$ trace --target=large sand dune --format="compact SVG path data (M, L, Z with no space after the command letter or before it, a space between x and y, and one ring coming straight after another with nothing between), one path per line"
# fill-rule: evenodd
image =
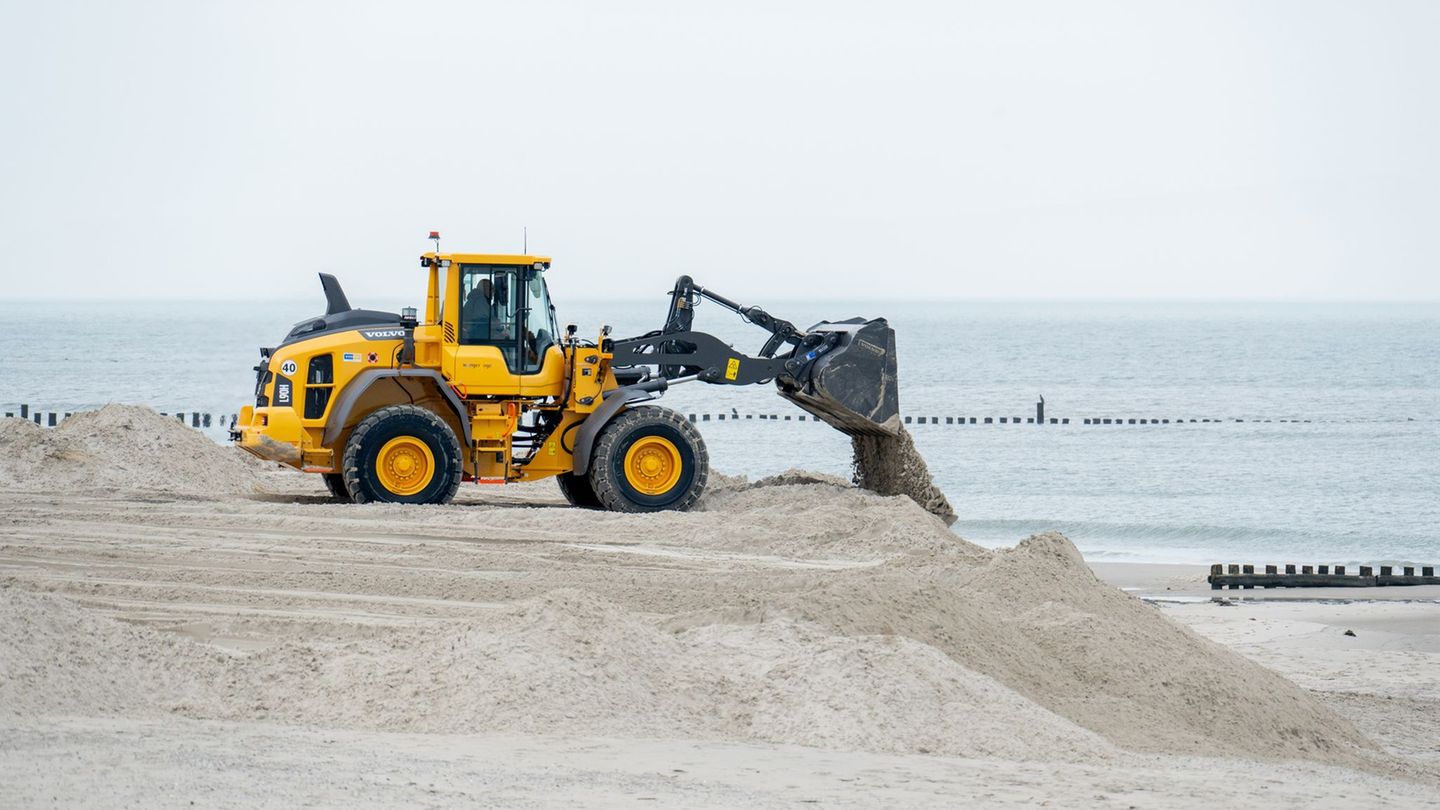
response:
M550 483L463 491L462 503L434 508L329 503L313 478L270 469L145 410L114 406L46 432L11 421L0 425L0 480L7 490L0 536L0 714L28 740L56 716L111 717L113 722L265 723L284 728L386 733L529 735L814 747L877 754L936 755L1130 769L1145 755L1159 772L1198 757L1310 763L1308 774L1346 773L1352 787L1404 797L1414 769L1383 751L1319 698L1272 671L1184 628L1153 607L1097 580L1065 537L1045 533L995 553L964 542L909 498L881 496L802 472L755 482L719 477L697 512L626 516L564 508Z

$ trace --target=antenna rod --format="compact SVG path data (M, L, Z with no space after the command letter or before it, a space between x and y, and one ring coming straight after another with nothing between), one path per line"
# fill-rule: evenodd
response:
M523 242L522 253L524 255L528 255L528 226L522 228L523 237L522 235Z

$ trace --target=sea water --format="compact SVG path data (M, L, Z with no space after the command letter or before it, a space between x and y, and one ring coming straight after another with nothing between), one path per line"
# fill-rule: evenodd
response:
M772 313L805 328L817 320L884 316L896 327L902 414L927 419L910 430L960 517L954 531L983 545L1011 545L1031 533L1053 528L1067 533L1090 559L1158 562L1435 563L1440 557L1440 304L917 303L813 300L763 302ZM20 402L45 411L77 411L112 401L147 404L161 411L231 413L251 400L259 345L274 346L292 323L324 310L319 294L312 300L273 302L10 302L0 314L0 411L17 411ZM823 424L796 421L802 412L763 386L741 388L692 383L667 392L664 405L713 419L699 423L716 470L757 477L797 467L848 477L849 439ZM662 325L667 299L569 304L561 295L558 316L592 338L604 323L618 336L638 335ZM766 333L716 305L698 309L697 324L754 353ZM1043 395L1047 418L1070 419L1069 425L1026 424ZM393 311L419 301L366 301L365 306ZM1124 425L1082 425L1086 418L1124 420Z

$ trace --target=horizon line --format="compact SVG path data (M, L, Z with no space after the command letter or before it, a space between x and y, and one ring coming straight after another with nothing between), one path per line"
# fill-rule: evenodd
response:
M1339 304L1372 305L1376 304L1419 305L1440 304L1440 298L1409 299L1405 298L1297 298L1263 297L1207 298L1127 297L1008 297L1004 296L950 297L936 297L834 296L797 295L779 296L768 300L788 302L800 301L852 303L858 301L893 303L933 304L940 303L1049 304ZM0 303L152 303L252 303L308 301L315 296L255 297L254 298L187 296L131 297L118 298L110 297L42 296L0 297ZM661 299L664 295L591 297L585 300L592 302L622 302L629 303ZM393 299L398 297L376 296L381 299Z

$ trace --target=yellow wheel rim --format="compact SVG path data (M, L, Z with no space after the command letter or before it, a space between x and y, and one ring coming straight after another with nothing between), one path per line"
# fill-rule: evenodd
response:
M624 465L627 482L636 490L645 495L661 495L671 490L680 480L683 467L679 450L671 441L658 436L647 436L639 439L627 449Z
M430 448L420 439L410 436L399 436L386 443L379 451L376 461L376 471L379 482L388 491L399 496L407 496L422 492L431 482L435 473L435 460Z

